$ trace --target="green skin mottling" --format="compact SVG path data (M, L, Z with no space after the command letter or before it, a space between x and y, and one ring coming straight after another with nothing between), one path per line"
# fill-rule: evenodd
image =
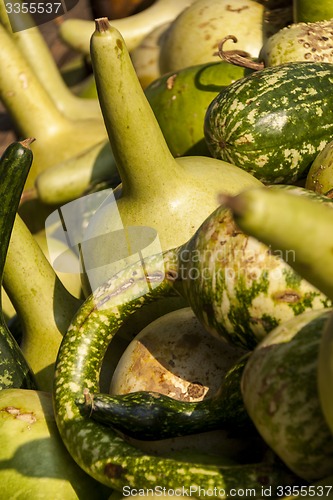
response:
M186 402L177 400L166 395L148 391L139 391L121 395L99 394L86 394L82 400L78 401L78 405L84 415L94 420L117 429L132 437L145 440L157 440L209 431L224 428L234 429L247 428L252 428L252 423L245 410L240 389L241 374L249 356L245 356L228 371L223 379L219 390L215 396L195 402Z
M277 325L307 310L329 307L330 303L325 296L294 272L292 268L278 256L272 254L267 246L248 236L238 229L229 211L220 207L207 219L189 242L178 249L176 263L170 264L172 257L170 252L167 267L175 276L175 288L185 297L200 321L208 331L246 349L252 349Z
M232 163L244 169L265 183L290 183L305 177L314 159L332 138L333 130L333 109L330 89L333 81L333 66L329 63L294 62L263 69L231 84L212 101L205 116L205 137L212 156Z
M241 384L245 405L257 429L267 443L291 470L304 479L309 482L321 479L333 473L333 438L322 412L317 386L318 352L323 330L331 310L322 311L312 311L299 316L275 329L253 352L244 370Z
M161 263L160 258L147 262L147 280L133 268L127 269L98 289L86 301L79 310L62 342L57 359L53 397L57 425L64 443L74 459L88 474L109 487L120 490L125 486L136 488L152 488L159 486L170 488L187 488L200 485L203 491L214 488L221 491L214 498L226 498L223 489L227 492L232 488L254 488L259 499L262 485L266 487L272 485L273 490L280 484L289 485L299 481L290 471L280 464L266 462L253 464L225 466L197 463L150 455L127 443L116 431L82 416L77 403L86 388L91 392L99 392L99 374L104 355L111 340L129 315L155 300L157 296L170 295L172 287L168 280L163 281L144 296L147 281L153 285L158 283L161 277ZM200 493L196 498L204 498L204 493Z

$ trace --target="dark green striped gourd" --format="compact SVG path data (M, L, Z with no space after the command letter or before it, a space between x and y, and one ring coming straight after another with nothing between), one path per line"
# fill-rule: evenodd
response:
M301 62L294 62L263 69L235 82L222 90L209 106L205 118L205 138L212 156L232 163L246 170L265 183L291 183L306 176L310 166L318 154L333 137L333 99L332 95L333 65L329 63Z
M319 397L317 380L319 347L325 327L332 310L322 311L310 311L279 326L253 351L244 369L242 379L242 392L247 410L258 431L266 442L292 471L300 477L309 482L322 479L333 473L333 439L331 431L324 416Z
M252 428L252 422L249 418L244 407L240 386L241 377L248 358L248 354L235 364L226 374L216 395L197 402L180 401L163 394L147 391L132 392L120 395L100 394L91 394L87 388L84 392L84 400L77 401L83 415L94 420L119 430L129 436L145 440L156 440L182 436L224 428L231 429Z
M0 160L0 284L2 280L7 251L14 222L20 199L24 186L33 158L29 145L33 139L27 139L24 141L11 143L4 152ZM17 343L8 328L1 309L0 314L0 389L17 388L25 388L35 389L36 386L33 375Z

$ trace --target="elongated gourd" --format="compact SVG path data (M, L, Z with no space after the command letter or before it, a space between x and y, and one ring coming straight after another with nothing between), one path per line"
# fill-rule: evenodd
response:
M333 194L333 177L332 173L333 163L333 141L329 141L324 148L316 157L311 166L307 175L305 185L306 188L312 190L317 193L322 194L331 198Z
M171 153L161 130L137 77L124 41L119 32L105 18L96 21L97 28L92 36L91 47L91 55L100 103L118 171L122 182L121 187L114 194L117 200L115 205L113 193L89 221L85 236L88 241L103 234L106 244L94 246L94 251L85 255L84 268L92 270L89 277L92 286L97 286L124 264L124 259L119 259L118 263L112 263L113 255L117 255L115 245L119 240L112 237L112 231L119 230L133 226L147 226L156 231L162 249L172 248L186 240L216 206L216 198L220 186L231 192L237 192L248 186L261 183L251 175L231 164L203 156L190 156L175 159Z
M113 20L113 24L121 33L129 51L136 47L138 44L151 30L159 25L172 20L185 8L195 0L156 0L151 6L140 12L126 18ZM93 21L78 19L65 19L59 28L59 35L66 44L73 49L86 55L90 55L90 39L93 32L94 32L95 26Z
M15 218L24 184L32 162L32 154L29 146L31 139L20 142L15 142L8 146L0 159L0 196L1 200L0 209L0 229L1 235L0 258L0 280L2 284L5 263L10 239ZM11 388L36 389L36 383L34 376L20 348L8 329L1 307L0 312L0 390Z
M83 397L77 403L82 415L121 431L127 435L144 440L157 440L226 428L235 430L244 429L252 430L252 422L249 418L245 409L240 389L240 379L247 361L247 356L233 366L224 376L218 391L214 396L196 402L180 401L159 392L145 391L137 391L122 395L96 394L92 393L86 388L83 393Z
M297 196L292 193L261 188L247 190L235 197L223 196L221 199L224 205L231 209L237 225L245 232L253 236L268 245L290 264L297 272L325 294L332 300L333 296L333 282L331 277L333 270L333 257L332 253L333 241L332 229L333 219L333 212L330 207L307 198Z
M37 138L32 147L34 158L33 163L26 182L26 188L32 187L37 173L56 163L72 157L103 140L107 137L104 124L100 119L72 120L65 117L57 108L51 98L37 78L13 40L4 27L0 23L0 41L1 45L0 60L2 70L0 74L0 98L11 117L17 133L23 137L31 136Z
M43 253L40 247L18 214L14 224L3 276L3 285L20 319L22 327L22 335L21 348L24 355L34 372L38 389L50 392L53 384L54 364L62 338L74 314L82 302L67 291Z
M80 98L72 93L65 83L63 79L53 56L43 36L38 28L35 24L31 15L27 13L23 13L22 9L18 9L14 16L12 14L10 22L5 5L5 0L0 0L0 21L12 36L18 48L19 48L43 86L47 91L59 110L71 119L102 119L100 107L97 99L87 99L84 101Z
M206 464L202 461L189 461L182 457L174 458L157 456L145 452L130 444L114 430L82 416L76 403L82 396L84 390L87 386L91 392L98 392L99 382L99 373L105 352L110 342L127 317L140 307L150 304L157 289L152 289L150 293L144 295L147 283L145 278L124 270L109 283L110 287L104 285L88 298L75 316L62 342L57 361L53 392L56 421L61 436L68 450L76 462L90 475L105 485L120 491L126 486L132 488L153 488L162 483L166 489L181 485L186 489L199 484L202 492L196 491L198 498L204 499L203 491L214 488L220 498L227 498L227 490L234 488L255 488L261 491L261 487L271 485L273 492L278 485L297 483L298 479L280 464L266 462L241 464L226 466L216 465L211 462ZM146 278L152 283L160 278L161 266L160 257L146 264ZM126 304L123 294L134 294L137 298ZM166 285L161 285L164 291L168 291Z

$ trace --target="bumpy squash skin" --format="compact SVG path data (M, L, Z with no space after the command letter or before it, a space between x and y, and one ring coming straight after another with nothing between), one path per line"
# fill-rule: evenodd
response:
M187 155L198 155L211 156L204 139L203 128L204 117L209 104L224 87L244 76L248 70L222 61L192 66L164 75L153 82L145 89L145 93L157 119L171 152L175 157Z
M307 481L321 480L333 472L333 438L322 411L317 386L318 352L323 330L332 309L323 311L315 311L309 312L282 325L272 332L253 352L244 370L242 380L242 389L245 405L256 427L266 442L295 473Z
M246 349L252 349L277 325L307 310L318 309L329 306L330 302L327 297L302 278L279 256L272 253L269 247L242 232L237 226L230 212L221 206L207 219L187 244L179 248L176 257L170 253L166 258L168 271L174 280L174 285L181 295L185 297L199 320L208 331ZM290 259L294 258L291 251Z
M124 486L135 488L153 488L160 484L167 488L183 488L188 489L194 485L200 485L201 491L192 492L200 499L206 497L204 490L216 488L217 493L214 497L227 498L229 488L255 488L260 494L262 486L272 485L272 491L280 484L294 484L300 480L287 469L278 464L266 462L232 466L226 466L189 462L180 458L174 459L148 454L129 444L116 431L82 416L76 402L82 395L84 389L88 387L91 392L99 392L99 373L105 352L111 340L129 315L155 300L158 296L170 294L170 287L165 281L154 289L153 285L161 280L161 262L159 258L147 263L146 278L138 276L137 269L130 268L123 271L99 288L90 296L77 313L60 347L55 376L54 395L54 403L57 425L65 445L76 462L90 475L105 485L121 491ZM150 293L146 293L147 278L152 285Z
M205 137L212 156L231 162L246 170L265 183L292 183L306 176L311 164L317 155L331 139L333 132L333 102L331 90L333 74L333 66L329 63L294 62L263 69L235 82L222 91L212 102L208 108L205 118Z

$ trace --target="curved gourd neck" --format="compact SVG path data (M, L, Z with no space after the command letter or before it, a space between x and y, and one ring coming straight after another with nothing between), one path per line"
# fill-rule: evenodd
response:
M169 181L179 168L169 149L153 112L146 98L137 76L124 41L118 30L112 27L106 18L96 20L96 30L91 37L91 57L99 99L107 131L122 182L124 195L133 193L137 195L141 192L147 194L147 188L166 188Z
M44 137L48 133L52 133L57 129L68 127L69 121L58 110L50 97L34 74L29 65L11 37L7 32L5 28L0 23L0 63L1 67L0 78L0 98L10 115L19 133L25 136Z

